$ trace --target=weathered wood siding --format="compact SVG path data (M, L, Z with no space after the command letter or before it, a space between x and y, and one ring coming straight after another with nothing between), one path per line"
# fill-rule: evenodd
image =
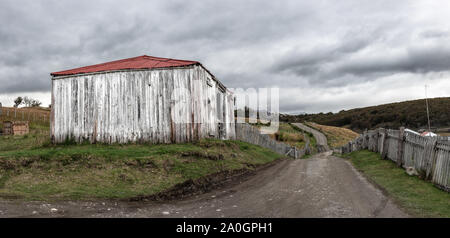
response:
M423 179L429 180L443 190L450 191L450 144L447 138L433 137L425 137L406 132L402 134L403 130L388 130L380 128L376 130L366 131L359 137L341 148L342 153L347 153L358 150L367 149L381 154L382 158L391 160L404 168L412 167L418 172Z
M407 133L407 135L405 139L405 145L403 160L404 167L411 167L420 168L420 170L423 170L424 163L424 153L425 145L428 139L422 136L409 133Z
M55 143L61 143L68 139L73 139L78 142L86 141L108 143L147 142L156 143L176 143L192 141L207 137L229 139L235 137L234 116L234 96L228 91L224 90L220 86L206 70L200 66L190 66L192 67L111 72L93 74L77 75L70 77L57 77L52 80L52 137Z

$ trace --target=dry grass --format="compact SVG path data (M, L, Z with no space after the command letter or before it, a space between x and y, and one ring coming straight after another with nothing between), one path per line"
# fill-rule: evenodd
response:
M51 110L48 108L36 107L24 108L2 107L0 117L0 130L3 126L3 121L30 121L30 127L36 126L37 127L49 127L50 121L50 114Z
M322 125L312 122L305 123L309 126L314 128L320 131L326 135L328 142L329 146L333 148L339 147L344 145L350 141L358 137L360 135L359 134L349 129L345 128L330 126Z
M450 132L439 132L438 134L441 136L450 136Z
M306 141L303 134L297 130L293 128L290 124L286 123L280 123L278 132L269 136L278 141L283 142L292 146L296 146L298 148L303 148L305 145Z

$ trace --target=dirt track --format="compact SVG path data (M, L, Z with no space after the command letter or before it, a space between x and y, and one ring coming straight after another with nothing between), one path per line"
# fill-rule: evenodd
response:
M327 152L316 155L309 159L285 160L273 166L260 171L255 175L237 184L227 186L221 189L181 201L164 202L160 203L152 202L116 202L112 201L80 202L63 202L51 203L14 201L0 200L0 217L403 217L408 216L398 208L380 191L367 181L344 159L331 156L331 152Z
M320 132L301 123L292 123L292 125L296 126L301 129L312 134L316 140L317 144L317 148L319 152L325 152L330 150L328 145L326 136Z

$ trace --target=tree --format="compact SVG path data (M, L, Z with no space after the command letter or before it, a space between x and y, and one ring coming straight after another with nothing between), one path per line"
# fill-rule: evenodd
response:
M23 99L22 105L23 104L27 107L38 107L42 104L39 100L30 98L25 96Z
M39 100L35 99L31 99L31 107L38 107L42 104Z
M31 101L32 99L27 97L26 95L23 99L23 103L26 107L30 107L31 105Z
M14 101L14 107L16 107L16 108L23 103L23 98L19 96L20 97L17 97Z

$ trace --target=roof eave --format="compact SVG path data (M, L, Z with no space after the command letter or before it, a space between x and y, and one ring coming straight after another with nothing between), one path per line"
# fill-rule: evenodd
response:
M199 62L194 63L190 65L176 66L167 67L153 68L131 69L110 70L106 71L92 72L85 73L67 74L62 74L50 73L51 79L52 80L56 80L66 78L82 76L101 74L108 73L124 72L135 71L158 70L161 70L177 68L187 68L195 66L199 66L201 67L212 76L213 80L217 82L219 87L226 91L230 93L232 93L229 89L220 82L214 74L213 74L205 67Z
M130 69L126 69L110 70L94 72L89 72L70 74L65 74L49 73L52 78L52 80L64 78L82 76L99 74L110 73L123 72L138 71L157 70L161 70L177 68L188 68L196 65L200 65L201 64L197 62L190 65L176 66L164 67L150 68Z

